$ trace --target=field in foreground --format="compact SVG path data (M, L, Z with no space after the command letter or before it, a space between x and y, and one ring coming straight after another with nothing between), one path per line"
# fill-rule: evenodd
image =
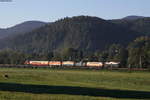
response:
M42 69L13 69L1 68L0 71L0 100L150 100L150 72L129 72L103 71L81 70L64 70ZM4 75L8 75L8 77L6 76Z

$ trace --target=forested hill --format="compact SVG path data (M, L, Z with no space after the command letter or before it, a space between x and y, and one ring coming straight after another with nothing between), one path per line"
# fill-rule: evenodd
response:
M62 49L71 47L82 50L90 51L94 51L101 50L110 45L115 43L118 44L126 45L137 37L139 36L136 32L117 24L112 23L111 21L107 21L96 17L82 16L77 16L79 17L65 18L57 21L46 25L47 26L42 27L31 32L25 34L21 34L15 37L11 38L7 38L0 41L1 50L3 48L11 48L16 50L20 50L26 52L36 53L40 52L46 52L56 50L62 50Z
M116 24L118 24L131 30L136 31L141 34L144 35L149 35L150 37L150 17L142 17L144 18L140 17L137 17L133 20L134 19L130 20L132 19L129 20L128 18L116 20L112 20L110 21Z

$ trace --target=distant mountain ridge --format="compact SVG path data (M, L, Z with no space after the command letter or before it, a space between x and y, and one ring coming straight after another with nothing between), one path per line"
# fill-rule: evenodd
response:
M10 36L20 34L26 33L38 28L45 25L46 23L45 22L37 21L27 21L25 22L24 22L20 24L18 24L12 27L3 29L1 27L0 30L0 39Z
M126 20L128 19L124 20L126 19L111 20L110 21L110 22L120 25L129 29L135 31L140 34L145 35L146 35L150 36L150 17L146 17L136 16L138 17L133 20Z
M128 16L121 19L126 20L135 20L139 19L144 18L144 16L140 16L132 15L130 16Z

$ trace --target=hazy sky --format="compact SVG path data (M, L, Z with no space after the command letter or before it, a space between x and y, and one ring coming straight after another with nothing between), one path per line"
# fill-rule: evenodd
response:
M129 15L133 15L150 16L150 0L12 0L12 2L0 2L0 26L1 28L5 27L9 27L22 22L32 20L37 20L49 22L54 21L61 18L68 16L70 17L73 16L84 15L95 16L100 17L106 19L115 19L124 17Z

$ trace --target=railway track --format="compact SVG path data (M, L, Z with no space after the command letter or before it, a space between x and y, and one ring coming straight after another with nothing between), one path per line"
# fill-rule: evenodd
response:
M126 71L124 70L135 71L150 71L150 69L146 68L129 68L131 69L127 68L107 68L103 67L105 68L99 67L100 68L96 67L86 67L82 66L84 67L74 66L40 66L26 65L22 65L8 64L0 64L0 68L43 68L58 69L92 69L99 70L103 69L110 70L120 70L124 71L122 70Z

